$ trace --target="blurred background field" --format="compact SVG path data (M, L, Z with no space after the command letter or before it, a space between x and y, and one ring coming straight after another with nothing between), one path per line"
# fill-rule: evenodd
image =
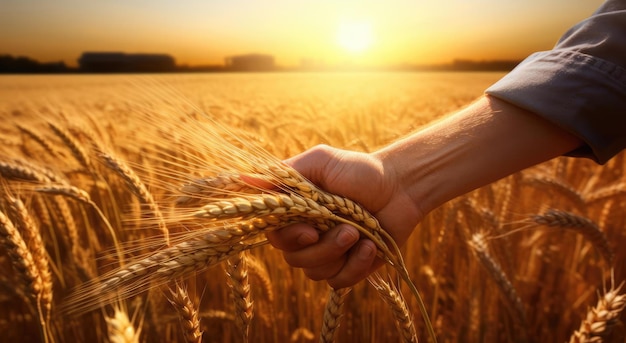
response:
M200 125L181 115L189 111L204 111L229 128L238 138L253 141L281 160L321 143L361 151L373 151L471 102L504 73L478 72L263 73L136 75L0 75L0 162L24 161L48 169L89 194L108 218L124 243L149 235L134 218L141 218L141 206L121 180L96 161L93 140L133 166L159 203L168 200L158 185L160 156L151 156L150 146L165 147L192 157L195 146L201 145L201 136L190 140L165 122L150 126L136 117L137 112L178 109L170 117L180 125ZM430 214L420 225L403 251L409 272L424 298L440 342L565 342L578 329L604 291L624 281L623 251L626 196L623 153L602 167L583 159L560 158L524 171L450 202ZM67 200L70 216L78 232L79 256L62 241L68 224L52 223L41 214L52 197L33 191L33 184L4 175L3 189L24 201L40 229L53 266L52 336L59 342L108 340L105 316L112 316L110 307L81 317L55 317L55 309L73 288L100 273L113 246L102 224L83 204ZM250 337L251 342L308 342L318 340L327 292L326 284L307 280L301 271L290 268L270 246L251 251L251 258L259 263L267 278L251 276L255 310ZM190 295L197 299L203 342L240 341L223 268L218 266L185 279ZM362 283L348 294L338 338L339 342L376 342L400 340L391 313L370 285ZM40 340L37 321L20 292L9 255L0 247L0 308L0 328L7 341ZM129 317L136 313L135 329L140 342L184 341L177 314L166 300L167 290L158 289L127 302ZM514 291L493 275L473 247L483 235L490 255ZM77 159L72 147L51 129L50 123L64 128L93 161L90 171ZM626 331L618 321L621 309L613 308L614 316L605 322L613 334L602 338L607 342L623 342ZM402 287L420 337L425 342L426 333L414 298ZM47 148L27 131L46 139ZM615 284L611 286L610 269L615 267ZM211 165L210 156L197 153Z

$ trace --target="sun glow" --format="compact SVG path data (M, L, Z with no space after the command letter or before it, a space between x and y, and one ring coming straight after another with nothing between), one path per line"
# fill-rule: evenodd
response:
M371 22L363 21L349 20L351 21L345 21L340 24L337 31L337 44L346 51L353 54L361 54L369 49L373 42L373 32Z

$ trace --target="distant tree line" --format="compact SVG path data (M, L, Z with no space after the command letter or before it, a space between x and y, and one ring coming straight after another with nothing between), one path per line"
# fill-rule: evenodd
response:
M0 73L63 73L72 72L73 70L67 67L64 62L42 63L30 58L21 56L15 57L8 55L0 55Z
M347 70L358 71L496 71L510 71L521 61L511 60L489 60L479 61L463 59L454 59L452 63L431 65L415 65L407 64L399 66L372 68L356 66L325 66L313 67L306 65L290 68L283 68L276 65L273 56L260 54L250 54L226 57L224 65L189 66L185 65L177 65L174 58L167 54L130 54L119 52L85 52L78 58L78 68L69 67L63 62L55 62L43 63L27 57L6 55L0 55L0 73L152 73L175 72L232 72L241 71L245 72L270 71L343 71Z

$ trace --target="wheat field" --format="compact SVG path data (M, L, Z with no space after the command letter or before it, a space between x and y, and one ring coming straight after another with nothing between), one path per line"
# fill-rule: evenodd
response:
M279 161L321 143L358 151L372 151L472 102L502 73L269 73L263 74L79 75L53 76L0 76L0 195L0 341L57 342L393 342L431 341L430 328L439 342L623 342L626 336L622 311L626 303L621 286L626 277L625 254L619 247L625 238L626 177L624 152L602 167L586 159L559 158L521 172L444 204L426 217L399 253L358 204L329 195L282 169ZM342 221L356 222L385 249L381 256L388 263L375 275L351 289L331 291L324 282L313 282L284 262L281 253L266 244L263 231L306 220L324 231ZM239 175L251 173L277 183L280 190L264 194L241 181Z

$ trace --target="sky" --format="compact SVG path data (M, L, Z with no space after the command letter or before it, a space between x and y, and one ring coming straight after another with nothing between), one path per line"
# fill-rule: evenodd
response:
M43 62L62 61L73 67L83 51L119 51L131 53L168 53L176 59L177 64L198 65L223 64L225 57L239 54L254 53L272 54L280 66L298 66L305 60L331 65L346 63L373 66L391 66L407 64L434 64L447 63L455 59L492 60L500 59L519 60L536 51L550 49L568 28L591 14L603 2L599 0L329 0L107 0L94 1L73 0L0 0L0 55L27 56Z

